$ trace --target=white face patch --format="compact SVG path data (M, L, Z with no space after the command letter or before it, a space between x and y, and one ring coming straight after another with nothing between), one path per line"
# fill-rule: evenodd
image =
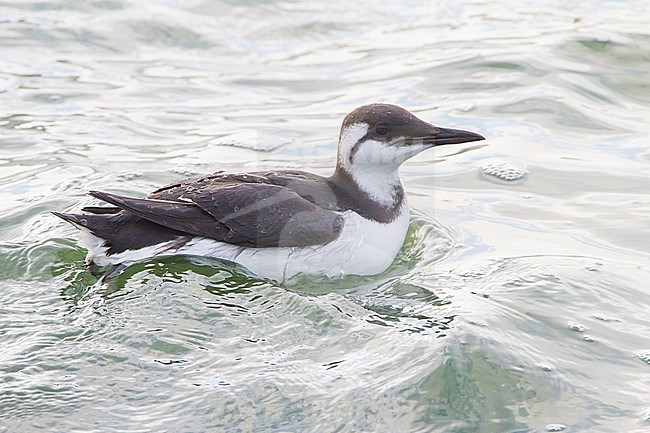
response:
M357 123L346 127L341 134L338 159L339 165L347 171L361 189L368 194L370 198L383 205L388 206L394 205L397 198L395 194L400 184L398 172L400 164L413 156L431 147L423 144L396 145L374 140L367 140L359 142L368 132L369 126L364 123Z
M356 149L352 159L352 166L360 168L364 166L385 166L397 168L405 161L432 146L422 144L394 145L373 140L368 140L359 144Z
M369 127L369 125L365 123L355 123L345 128L341 133L338 151L338 161L344 168L349 169L350 167L350 155L355 144L367 134Z

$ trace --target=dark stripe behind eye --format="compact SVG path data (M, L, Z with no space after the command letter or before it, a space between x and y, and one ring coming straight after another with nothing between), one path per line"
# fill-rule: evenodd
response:
M352 164L353 158L356 153L360 147L360 145L362 141L365 137L361 139L354 144L350 152L349 159L349 163Z

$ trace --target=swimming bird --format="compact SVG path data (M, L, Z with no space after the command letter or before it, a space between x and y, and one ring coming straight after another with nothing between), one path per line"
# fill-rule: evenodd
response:
M218 172L169 184L154 191L143 199L96 191L87 193L112 206L83 208L84 214L52 213L82 230L82 245L88 249L87 264L123 266L159 256L176 255L204 256L236 262L258 276L280 281L302 274L335 277L346 275L371 275L381 273L389 267L403 245L409 224L409 209L398 171L403 162L422 151L436 146L484 140L484 136L468 131L438 127L421 120L405 109L391 104L368 104L355 109L344 118L339 135L336 168L330 178L295 170L236 173Z

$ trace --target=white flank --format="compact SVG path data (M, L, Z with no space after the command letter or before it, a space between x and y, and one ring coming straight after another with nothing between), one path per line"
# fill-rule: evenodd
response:
M364 218L352 211L342 213L345 223L340 236L329 244L303 247L259 248L251 248L241 247L201 237L196 237L178 249L174 240L137 250L130 250L106 257L106 249L98 239L86 244L89 248L88 258L103 266L121 263L128 264L144 260L155 256L182 255L201 256L222 259L239 263L255 274L265 278L281 281L300 274L307 275L324 275L330 277L339 277L350 274L355 275L372 275L380 273L388 268L401 248L408 228L409 220L409 208L404 200L399 216L390 224L383 224Z
M88 251L86 258L86 263L89 264L95 262L101 266L109 264L111 263L109 262L102 263L101 261L105 258L108 249L104 244L104 240L95 236L85 227L76 224L74 225L80 229L80 238L79 245L83 248L87 249Z

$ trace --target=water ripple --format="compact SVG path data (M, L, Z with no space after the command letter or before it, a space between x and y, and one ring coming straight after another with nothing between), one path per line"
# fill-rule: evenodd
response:
M650 50L646 1L600 2L589 8L558 1L521 5L510 2L394 2L389 4L273 1L109 2L14 2L4 4L0 20L0 127L3 136L0 152L0 354L2 431L380 431L643 431L648 421L648 247L648 106L647 63ZM405 245L394 263L383 275L336 280L300 279L282 287L256 278L237 266L220 262L178 258L137 264L106 286L84 267L85 251L75 245L76 233L47 212L76 209L90 202L84 191L98 188L138 195L181 177L218 171L299 168L327 175L332 169L340 120L353 107L373 101L400 103L436 125L476 130L487 137L486 145L441 146L404 165L402 175L414 215Z

